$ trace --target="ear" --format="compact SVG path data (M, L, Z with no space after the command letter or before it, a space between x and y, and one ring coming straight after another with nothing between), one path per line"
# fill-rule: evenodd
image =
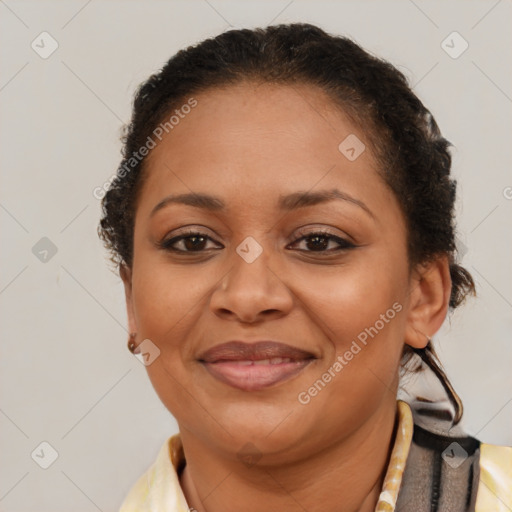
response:
M137 327L135 319L133 304L132 285L132 269L125 264L121 264L120 269L120 275L124 285L126 303L128 324L130 334L131 333L137 333Z
M411 281L409 310L405 335L405 343L414 348L424 348L433 334L439 330L446 317L449 305L452 284L451 280L448 256L444 255L435 260L420 266L414 270Z

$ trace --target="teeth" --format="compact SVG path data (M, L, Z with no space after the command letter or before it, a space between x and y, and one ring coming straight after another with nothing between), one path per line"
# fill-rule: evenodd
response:
M288 363L292 360L289 358L283 358L275 357L277 358L273 358L270 360L270 364L275 364Z
M241 360L237 361L237 364L242 366L259 365L273 365L292 362L290 358L275 357L270 359L256 360Z
M270 364L270 359L266 359L262 360L258 360L254 361L254 364L257 365L266 365Z

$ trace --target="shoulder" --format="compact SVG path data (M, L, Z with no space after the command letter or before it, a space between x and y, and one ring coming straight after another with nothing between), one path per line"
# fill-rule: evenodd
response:
M477 496L476 507L476 512L491 510L497 512L508 511L512 510L512 447L481 443L480 448L480 478Z

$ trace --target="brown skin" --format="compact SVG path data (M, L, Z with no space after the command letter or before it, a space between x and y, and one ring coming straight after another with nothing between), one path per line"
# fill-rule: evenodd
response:
M276 510L285 511L373 511L377 502L394 437L399 364L404 344L423 348L446 316L451 285L447 257L411 270L407 253L405 220L395 196L377 173L378 166L366 137L323 92L313 87L246 83L195 95L199 105L168 134L151 153L147 162L148 178L141 191L136 209L133 267L123 269L130 332L137 332L137 344L148 337L162 350L159 358L146 368L154 388L179 425L187 462L180 481L189 505L200 511L216 512ZM314 353L317 359L292 379L259 391L242 391L215 380L196 359L202 351L229 340L257 341L267 339L281 341ZM403 308L307 406L297 402L299 393L307 390L350 346L359 333L376 322L397 301ZM363 202L373 214L346 200L334 200L287 213L276 208L279 195L336 188ZM188 224L210 237L202 253L176 254L157 247L158 242L180 234L177 229ZM211 212L181 204L171 204L150 217L153 207L168 195L188 192L213 194L225 200L226 211ZM310 234L323 227L358 247L324 256L296 230L302 226ZM339 152L338 144L353 132L366 144L366 150L352 163ZM263 253L250 265L236 253L235 248L249 235L263 247ZM245 443L252 443L263 456L249 468L236 457ZM181 241L174 245L183 251L194 247ZM339 247L332 239L327 250Z

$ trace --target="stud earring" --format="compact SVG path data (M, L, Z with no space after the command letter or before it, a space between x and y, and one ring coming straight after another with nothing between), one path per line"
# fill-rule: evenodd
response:
M130 333L129 339L128 342L128 348L131 353L134 353L136 346L135 341L136 333Z

